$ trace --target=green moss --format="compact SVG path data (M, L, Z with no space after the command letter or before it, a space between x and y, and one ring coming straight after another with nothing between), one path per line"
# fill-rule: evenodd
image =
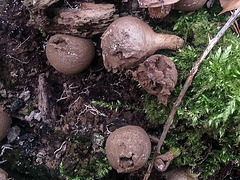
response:
M202 172L201 176L206 179L220 168L221 165L233 162L239 162L240 157L239 153L240 131L240 96L240 55L239 51L240 41L238 37L229 29L224 35L201 65L197 74L193 80L192 84L185 95L174 119L174 128L171 129L165 141L165 145L169 147L180 147L181 155L172 162L178 166L188 165L190 164L200 168ZM225 22L225 15L216 16L216 9L209 11L202 9L190 16L184 15L178 19L174 29L179 35L184 36L187 41L187 45L176 53L167 53L175 63L179 74L178 83L171 96L168 107L163 108L157 104L157 98L149 99L149 96L144 96L143 101L146 113L150 112L147 116L151 121L160 124L167 120L172 104L176 99L192 67L208 44L209 38L213 38L221 28L217 22Z
M218 9L217 5L216 7L210 10L210 11L203 8L197 11L191 15L183 15L178 19L177 20L175 25L173 29L177 34L183 37L184 37L184 39L188 41L198 49L199 48L201 49L206 46L209 39L214 37L221 27L220 25L217 25L221 22L226 22L226 19L224 15L217 16L216 9Z
M142 111L141 109L133 105L132 105L125 103L121 103L121 101L117 100L116 102L112 102L96 101L92 101L92 103L100 106L101 107L107 108L111 110L115 110L115 112L119 112L119 110L124 109L132 109L138 111Z
M44 166L40 165L35 165L34 162L36 161L29 156L23 151L19 149L12 149L14 150L6 151L5 152L3 158L7 160L3 165L4 168L6 168L9 175L9 177L15 178L18 179L20 178L28 180L36 179L37 180L49 180L53 179L53 178Z
M100 152L92 153L90 153L91 149L91 139L88 138L84 136L73 136L70 141L71 141L70 147L69 145L66 151L66 153L70 155L60 164L60 172L61 176L68 180L87 180L98 179L102 178L107 175L110 170L112 169L109 163L108 162L105 151L102 148Z
M146 94L142 96L142 100L144 107L144 111L146 115L146 118L151 122L157 124L163 124L166 120L168 117L168 113L170 112L170 108L163 105L159 104L157 98L154 96L147 94Z

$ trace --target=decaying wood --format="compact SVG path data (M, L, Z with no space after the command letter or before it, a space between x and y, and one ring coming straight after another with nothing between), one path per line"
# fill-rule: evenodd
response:
M24 5L28 7L34 11L43 10L55 3L59 1L60 0L24 0Z
M186 81L177 99L173 105L173 107L167 120L165 123L163 131L159 140L158 143L156 151L154 154L152 161L149 166L146 174L145 175L144 180L147 180L149 177L153 168L155 159L156 159L157 155L161 154L161 152L160 151L165 139L169 129L173 122L173 120L177 111L178 108L186 92L190 86L194 77L198 70L200 66L203 61L207 56L215 45L226 31L235 21L240 15L240 5L238 8L232 15L227 22L214 38L210 41L207 47L195 64L192 68L190 72L189 76Z
M38 83L38 108L41 113L41 115L43 122L48 123L46 124L52 125L52 121L53 121L51 117L52 112L49 100L49 92L47 88L48 86L45 78L45 74L43 73L39 75Z
M104 32L109 25L114 19L115 6L112 4L104 4L84 3L80 3L76 4L76 8L67 7L57 8L53 6L46 7L48 4L51 5L55 3L58 0L48 0L45 2L49 3L44 5L40 2L38 6L27 3L28 0L25 0L25 4L31 14L31 19L29 22L29 24L48 33L59 33L79 36L80 37L91 37L96 34ZM48 14L55 15L49 19ZM41 0L39 1L43 1L45 0Z

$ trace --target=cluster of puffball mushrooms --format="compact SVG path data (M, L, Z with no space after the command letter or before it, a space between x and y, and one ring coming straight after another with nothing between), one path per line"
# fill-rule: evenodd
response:
M104 65L107 71L113 72L131 70L134 80L137 80L144 89L149 93L157 96L160 103L166 105L167 99L177 82L177 71L173 62L166 56L158 54L153 55L158 49L165 49L176 50L184 46L184 40L176 35L159 34L155 33L146 23L134 17L127 16L119 18L112 23L103 34L101 38L101 44L103 60ZM111 133L106 142L106 149L107 157L112 167L120 173L128 173L140 169L147 161L151 152L151 143L148 135L143 129L137 126L126 126L118 129ZM91 39L87 39L61 34L56 34L50 38L46 46L46 53L49 63L58 71L65 74L76 74L85 70L91 63L94 57L95 50L94 45ZM206 0L138 0L141 8L149 8L149 12L157 13L168 13L172 9L187 11L193 11L200 8L205 4ZM6 137L11 124L11 118L0 106L0 142ZM155 15L160 17L162 15ZM175 178L168 178L173 180Z
M127 16L118 19L108 26L107 30L103 34L101 44L103 60L105 68L109 71L114 72L135 69L132 71L133 79L138 81L142 87L144 89L149 93L157 96L160 104L167 105L167 99L177 82L177 71L173 62L167 57L163 55L153 55L158 49L168 49L175 50L180 48L183 46L184 40L179 37L174 35L160 34L155 33L145 22L133 17ZM57 70L65 74L76 74L85 70L91 63L94 57L95 50L94 45L91 39L87 39L61 34L56 34L49 39L46 48L46 53L49 63ZM173 9L185 11L194 11L202 7L206 2L206 0L138 0L140 8L149 8L149 13L154 17L164 17Z
M117 19L106 29L101 38L101 43L103 62L106 69L113 72L131 70L134 80L138 81L142 87L144 89L149 93L157 96L160 104L167 105L167 99L177 82L177 71L173 62L167 57L163 55L153 55L158 49L166 49L175 50L180 48L183 46L184 40L179 37L174 35L160 34L154 32L149 25L137 18L128 16ZM49 63L57 70L65 74L76 74L85 70L91 63L94 57L95 50L94 45L91 39L86 39L63 34L56 34L50 38L46 46L46 53ZM206 2L206 0L138 0L140 8L149 8L149 13L153 12L152 15L157 11L157 15L154 17L163 16L159 14L168 12L172 9L187 11L194 11L202 7Z
M112 24L111 23L101 37L101 43L103 62L106 70L115 73L119 71L122 72L127 70L132 73L133 79L138 81L142 87L149 93L157 96L160 103L166 105L168 97L175 86L177 81L177 70L171 59L163 55L157 54L153 55L157 50L162 49L176 50L183 47L185 41L176 35L160 34L154 32L149 25L135 17L127 16L116 19ZM133 126L129 125L118 129L111 133L106 142L106 152L108 160L112 167L120 173L127 173L135 171L141 168L147 161L151 152L151 143L148 134L141 128L137 126ZM65 74L75 74L84 71L91 63L94 57L94 45L92 40L61 34L56 34L49 39L46 48L47 57L51 65L57 70ZM140 8L148 8L153 17L163 17L167 15L171 9L186 11L195 11L204 5L207 0L138 0Z
M132 74L135 80L137 80L148 93L158 96L159 102L165 105L167 104L167 99L177 82L177 71L173 62L167 57L163 55L153 55L156 50L163 49L168 49L175 50L180 48L184 45L184 40L177 36L173 35L155 33L148 24L137 18L128 16L117 19L113 22L102 35L101 47L102 49L103 62L106 69L115 73L119 71L131 70L137 68ZM46 53L48 60L53 67L60 72L67 74L75 74L83 71L89 66L94 57L94 46L92 40L61 34L56 34L50 38L46 46Z
M127 70L131 70L134 79L138 81L145 90L150 93L158 96L159 102L165 105L167 104L167 98L177 82L177 71L173 62L166 56L158 54L152 55L159 49L167 49L176 50L183 46L184 40L177 36L165 34L157 34L144 22L134 17L127 16L118 19L113 22L102 35L101 40L101 44L103 60L104 65L107 70L115 72ZM151 143L148 135L143 129L137 126L126 126L118 129L110 134L106 142L106 151L108 160L112 167L120 173L127 173L137 170L143 166L147 161L151 152ZM58 34L51 37L46 47L46 51L47 57L51 65L61 72L67 74L74 74L83 71L91 62L94 56L94 47L93 42L89 39L85 39L62 34Z

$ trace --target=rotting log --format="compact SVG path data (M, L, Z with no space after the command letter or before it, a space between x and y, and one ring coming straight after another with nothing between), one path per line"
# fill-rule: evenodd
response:
M59 0L47 0L45 5L43 4L44 0L39 0L43 2L36 4L29 3L29 0L25 0L24 3L31 15L31 20L30 18L29 24L48 33L57 33L73 35L81 37L91 37L96 34L104 32L109 25L115 18L114 11L115 13L115 6L112 4L106 4L84 3L79 3L74 5L74 7L67 7L62 5L60 8L53 5Z

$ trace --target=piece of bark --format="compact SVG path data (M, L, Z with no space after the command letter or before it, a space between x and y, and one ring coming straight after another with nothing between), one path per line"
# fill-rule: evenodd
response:
M115 8L113 4L102 4L86 3L82 3L80 7L77 9L63 9L59 14L59 18L55 21L56 25L46 27L47 31L53 33L60 33L78 35L82 37L89 37L95 34L101 33L105 31L108 26L113 20L113 13L115 12Z
M64 7L60 8L55 8L53 5L43 10L41 5L37 11L35 7L31 6L27 6L31 14L32 19L28 23L36 28L39 28L48 33L56 33L73 35L81 37L91 37L96 34L104 32L109 25L114 19L115 6L112 4L105 4L83 3L79 3L77 8L68 8ZM51 18L47 17L48 11L55 15L55 16Z
M48 87L45 77L45 74L43 73L39 75L38 83L39 81L38 90L38 108L41 113L42 121L47 124L52 125L53 119L51 117L52 112L49 100L49 91L47 87Z

